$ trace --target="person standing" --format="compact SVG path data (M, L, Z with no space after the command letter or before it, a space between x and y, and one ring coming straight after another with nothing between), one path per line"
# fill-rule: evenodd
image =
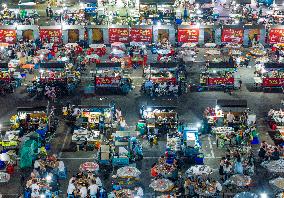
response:
M184 13L184 20L187 21L188 17L188 11L186 7L185 6Z
M46 16L49 17L49 8L50 10L49 5L46 9Z

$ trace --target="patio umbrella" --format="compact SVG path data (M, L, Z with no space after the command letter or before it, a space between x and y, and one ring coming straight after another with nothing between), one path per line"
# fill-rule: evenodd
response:
M194 43L185 43L180 47L185 48L192 48L196 46L196 44Z
M228 184L237 185L235 186L241 187L248 186L251 182L251 177L246 175L236 174L232 176L224 183Z
M269 184L273 185L282 190L284 190L284 178L280 177L277 178L269 181Z
M76 43L69 43L64 46L68 48L74 47L77 47L79 45Z
M158 180L154 180L149 186L149 187L153 188L154 191L161 192L167 192L173 189L174 185L173 182L172 182L168 179L156 179Z
M82 164L81 164L79 169L81 170L79 171L87 171L94 172L99 170L99 164L92 162L86 162Z
M117 177L126 178L130 178L135 177L135 178L139 177L141 173L136 167L126 166L125 167L119 168L117 171Z
M112 49L113 48L117 47L115 48L124 49L122 50L126 49L125 44L120 42L115 42L111 44Z
M257 194L249 192L240 192L242 193L238 193L233 197L236 198L259 198L259 196Z
M267 169L268 171L278 173L283 173L284 171L284 159L280 159L278 160L274 160L265 162L264 161L261 165Z
M197 165L190 167L186 172L186 174L191 175L200 175L204 174L208 175L212 173L212 168L208 167L210 166L204 165Z

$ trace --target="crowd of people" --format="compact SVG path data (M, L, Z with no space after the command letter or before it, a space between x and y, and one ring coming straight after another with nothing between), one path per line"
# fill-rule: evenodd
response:
M260 148L258 154L259 157L261 161L274 160L279 160L282 155L283 157L283 147L281 145L275 146L270 145L265 141L263 141L260 146Z

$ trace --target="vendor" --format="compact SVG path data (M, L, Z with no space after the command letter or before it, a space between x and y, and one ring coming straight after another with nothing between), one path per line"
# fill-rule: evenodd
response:
M228 128L229 127L233 127L233 122L234 124L235 116L231 113L231 109L227 115Z

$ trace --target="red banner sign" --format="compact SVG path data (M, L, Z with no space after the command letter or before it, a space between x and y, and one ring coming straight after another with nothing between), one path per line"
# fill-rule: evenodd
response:
M121 77L96 77L96 86L118 86L118 85L120 82Z
M129 36L131 41L138 42L152 42L152 30L150 29L145 29L131 28L129 34L130 34Z
M159 78L149 78L155 83L170 82L175 84L177 80L175 79L177 78L165 78L161 77Z
M183 42L187 43L188 42L197 43L199 39L199 29L178 29L178 42Z
M12 44L16 42L16 30L0 29L0 42L8 43Z
M263 86L266 87L271 87L284 86L284 78L263 78Z
M243 30L241 29L232 29L226 28L222 30L222 39L221 37L222 42L228 43L232 43L241 44L243 41Z
M269 33L269 43L271 44L280 43L284 43L284 29L271 29Z
M128 28L109 28L109 41L110 43L117 42L128 43L129 41L129 32Z
M234 83L234 79L233 77L227 78L219 77L221 78L208 78L208 85L233 85Z
M48 42L55 43L60 43L62 40L62 34L61 30L57 29L40 29L40 37L42 40L46 40L47 38Z

